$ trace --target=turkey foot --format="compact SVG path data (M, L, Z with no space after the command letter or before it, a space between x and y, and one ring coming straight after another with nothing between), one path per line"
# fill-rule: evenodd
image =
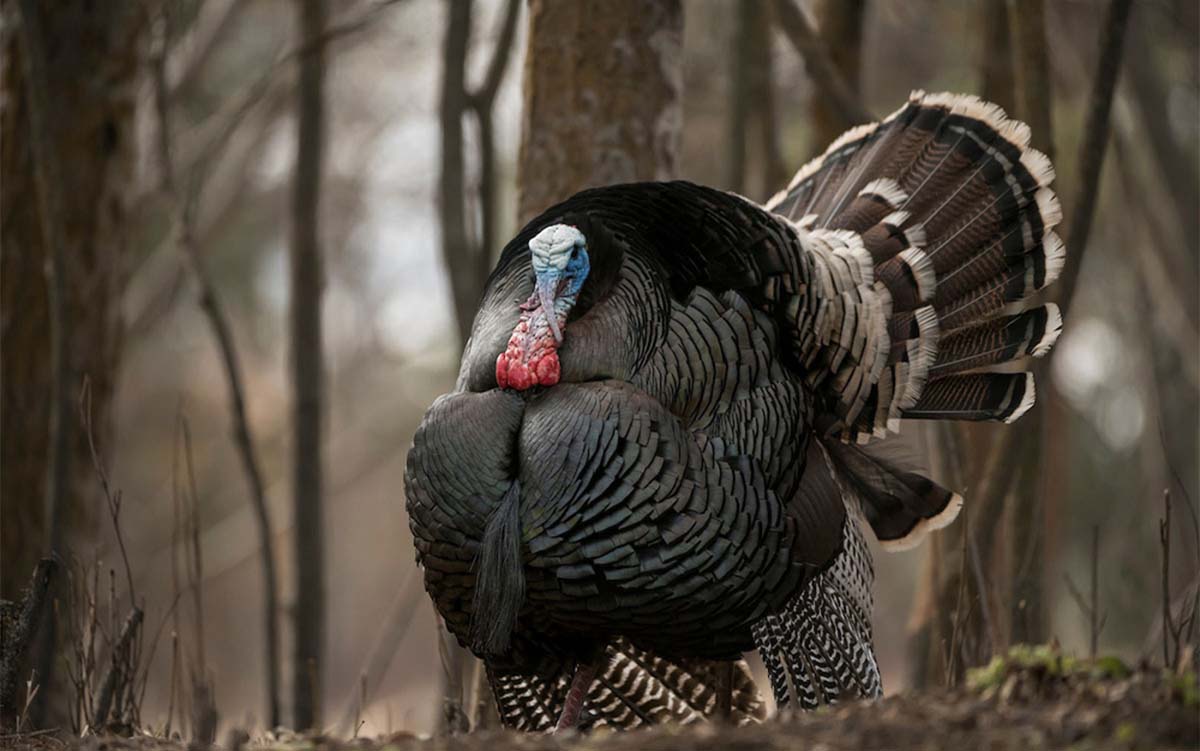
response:
M564 701L564 704L555 729L555 733L577 728L583 708L587 698L588 690L593 680L596 670L596 662L576 663L571 683Z

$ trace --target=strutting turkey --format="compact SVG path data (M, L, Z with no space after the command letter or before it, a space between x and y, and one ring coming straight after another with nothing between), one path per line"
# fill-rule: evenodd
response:
M540 731L561 724L629 726L710 716L731 685L736 719L756 718L763 712L743 663L721 680L716 663L755 648L763 658L778 706L810 708L846 697L878 697L882 686L871 644L872 562L864 537L867 528L887 548L907 548L955 517L962 499L878 451L905 418L1014 421L1034 403L1032 374L988 368L1048 351L1062 327L1055 305L1012 310L1059 275L1065 250L1052 229L1061 217L1048 158L1029 146L1029 128L975 97L917 92L890 118L846 132L763 207L732 194L683 182L617 185L583 191L532 220L505 248L483 296L454 391L433 403L416 434L406 471L407 509L428 591L451 632L485 661L502 718L510 726Z

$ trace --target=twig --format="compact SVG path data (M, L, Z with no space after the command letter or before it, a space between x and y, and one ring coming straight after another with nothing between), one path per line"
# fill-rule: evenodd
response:
M247 415L240 363L227 317L194 240L193 212L187 209L176 188L172 152L169 102L166 80L167 35L164 31L162 44L154 64L155 99L158 121L158 147L164 190L172 204L178 244L188 266L200 289L200 306L207 319L219 351L227 381L234 439L250 491L250 498L257 522L264 589L264 636L266 648L268 715L271 728L280 724L279 687L280 680L279 659L278 584L274 558L271 520L265 497L265 487Z
M92 719L92 728L98 730L102 729L108 718L114 695L123 688L124 681L128 679L125 668L128 655L143 619L143 610L135 606L128 615L119 637L112 649L111 662L103 680L97 700L95 712Z
M411 568L404 583L397 593L388 615L382 624L360 669L362 680L360 693L355 704L348 708L338 729L341 734L347 732L365 709L367 697L378 688L390 669L399 647L418 610L418 600L423 594L423 589L420 585L421 576L417 568Z
M1099 612L1099 584L1098 563L1099 525L1093 525L1092 534L1091 559L1090 615L1090 658L1095 659L1098 653L1098 641L1103 624Z
M175 703L178 684L178 670L180 653L178 632L174 629L171 634L172 646L172 657L170 675L170 683L166 722L164 732L165 737L171 737L171 730L175 707Z
M967 586L966 568L968 555L967 548L969 523L967 507L963 506L960 518L962 526L962 542L960 554L960 569L958 573L959 586L955 608L951 641L947 658L945 682L948 687L953 687L956 681L956 661L958 641L966 615L962 612L963 600L966 594Z
M1186 486L1171 460L1168 449L1164 430L1160 418L1158 428L1164 462L1171 474L1174 482L1182 495L1192 521L1197 553L1200 556L1200 518Z
M124 569L130 602L137 602L133 581L132 570L123 537L120 515L122 502L122 492L112 490L107 472L101 459L94 440L94 431L92 419L92 396L90 378L84 375L79 404L81 422L84 428L93 465L101 484L102 492L104 496Z
M781 27L798 54L804 59L806 71L815 84L834 106L845 121L850 124L866 123L875 119L854 94L853 90L833 64L828 50L801 10L795 5L794 0L776 0L777 16Z
M1102 169L1110 128L1110 116L1114 91L1121 66L1124 37L1133 3L1132 0L1112 0L1107 9L1099 52L1097 72L1092 88L1084 138L1081 146L1079 159L1080 171L1079 186L1067 237L1068 259L1058 282L1059 305L1065 315L1071 302L1080 271L1082 254L1087 246L1099 192Z
M203 560L199 536L198 495L194 472L190 426L185 416L180 425L182 433L184 456L184 466L187 478L187 491L183 496L186 518L184 522L190 538L185 538L185 562L187 566L188 585L193 597L193 615L196 634L196 661L199 672L204 675L207 671L204 628L203 587ZM186 553L189 548L191 554L190 559Z
M1162 643L1164 667L1171 667L1169 650L1170 646L1170 638L1174 633L1174 626L1172 620L1171 603L1169 579L1170 569L1170 536L1171 514L1171 498L1169 489L1163 489L1164 515L1159 524L1159 534L1162 559L1161 570L1162 618Z
M989 590L986 585L986 580L978 545L972 529L965 529L964 533L967 537L972 572L975 579L980 605L980 615L988 645L993 652L997 651L998 644L990 610L989 597Z
M144 703L145 695L148 685L148 675L154 660L158 644L168 621L173 615L181 599L180 593L176 592L172 602L159 624L150 643L150 648L144 661L140 683L141 687L138 696L137 706L140 708Z
M0 719L7 718L16 708L17 674L23 657L27 652L35 635L44 610L48 591L57 567L55 559L47 558L39 561L35 568L30 585L22 601L19 613L10 631L6 628L0 654Z

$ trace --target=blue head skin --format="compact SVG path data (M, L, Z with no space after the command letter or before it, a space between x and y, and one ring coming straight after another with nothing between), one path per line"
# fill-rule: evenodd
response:
M561 344L563 339L561 327L574 304L590 270L590 264L584 235L574 227L562 223L545 228L529 243L535 276L535 296L542 309L556 344Z

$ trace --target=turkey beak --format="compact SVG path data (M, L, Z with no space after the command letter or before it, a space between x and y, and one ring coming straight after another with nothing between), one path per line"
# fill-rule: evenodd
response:
M547 273L537 277L536 284L536 292L540 302L545 316L555 340L556 344L561 345L563 338L557 320L557 316L555 308L556 296L560 280L558 274Z

